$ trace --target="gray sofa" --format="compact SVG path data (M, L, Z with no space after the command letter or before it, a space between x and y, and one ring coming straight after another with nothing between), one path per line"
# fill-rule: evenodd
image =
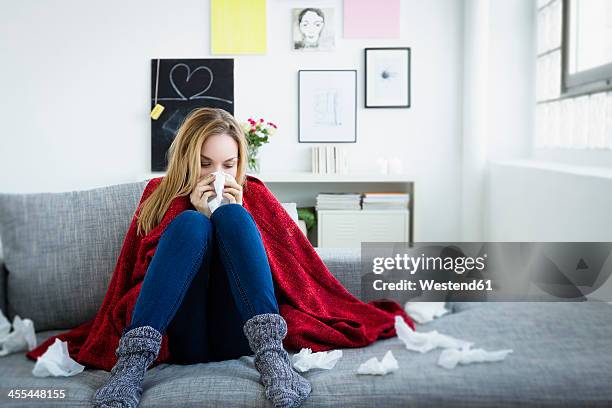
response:
M470 341L488 350L511 348L515 351L502 362L467 365L448 370L436 365L440 349L423 354L407 351L398 338L380 340L367 347L343 350L344 354L333 370L314 370L304 374L314 389L304 407L441 406L612 406L612 305L598 302L450 303L446 305L452 313L416 328L422 331L434 330ZM38 342L92 318L102 301L130 221L147 181L75 192L30 194L0 194L0 233L5 258L0 269L0 305L11 322L15 314L34 320ZM147 371L141 407L223 406L266 407L272 406L264 396L251 355L228 361L184 366L162 364ZM88 406L91 395L108 377L108 372L89 369L73 377L36 378L31 373L34 363L21 352L0 358L0 407ZM318 249L318 254L341 283L356 296L360 296L359 249ZM398 371L385 376L364 376L355 374L358 365L373 356L380 358L391 349L400 366ZM60 400L12 399L7 396L9 389L64 389L67 397Z

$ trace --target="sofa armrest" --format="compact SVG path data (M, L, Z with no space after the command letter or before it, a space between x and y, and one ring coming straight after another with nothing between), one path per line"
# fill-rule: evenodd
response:
M321 259L326 265L330 271L340 282L344 287L356 297L361 299L361 252L360 248L325 248L315 247L315 250Z
M8 273L6 269L4 264L4 260L0 257L0 308L5 316L8 316L7 311L7 285Z

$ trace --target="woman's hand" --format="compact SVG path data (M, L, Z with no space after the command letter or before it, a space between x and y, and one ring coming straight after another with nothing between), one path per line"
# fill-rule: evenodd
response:
M226 177L224 187L223 193L223 197L228 198L231 203L236 203L242 205L243 203L243 190L241 185L237 183L237 181L230 174L230 177Z
M215 175L209 174L200 180L190 195L190 200L195 209L210 218L211 214L211 211L208 205L209 197L217 195L215 194L214 187L211 183L214 181Z

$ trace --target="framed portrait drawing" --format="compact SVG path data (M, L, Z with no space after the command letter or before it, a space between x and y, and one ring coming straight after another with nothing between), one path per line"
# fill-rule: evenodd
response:
M410 98L410 73L411 55L410 48L404 47L394 47L390 48L365 48L365 108L409 108L411 103Z
M298 75L298 142L303 143L315 142L320 143L352 143L356 142L357 112L357 70L299 70Z
M332 51L335 49L334 8L293 8L292 13L293 49L301 51Z

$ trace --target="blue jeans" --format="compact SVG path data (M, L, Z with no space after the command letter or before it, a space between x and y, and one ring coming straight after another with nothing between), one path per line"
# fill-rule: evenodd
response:
M253 316L264 313L279 313L272 276L261 236L251 215L242 205L231 203L217 208L210 218L195 210L186 210L172 220L161 235L158 245L145 275L138 298L133 310L130 324L124 329L123 333L133 328L148 325L163 333L167 330L172 364L193 364L203 362L227 360L253 354L243 331L244 323Z

